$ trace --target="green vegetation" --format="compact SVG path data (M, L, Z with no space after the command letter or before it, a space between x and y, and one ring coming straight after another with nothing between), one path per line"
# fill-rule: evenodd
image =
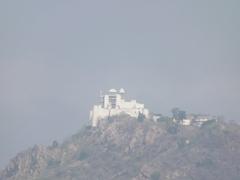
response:
M52 144L52 148L56 148L59 147L59 144L55 139Z
M160 180L160 173L157 171L156 171L152 173L150 177L151 180Z
M79 154L77 159L81 161L82 161L88 158L89 156L89 154L85 151L81 151Z
M183 138L179 138L177 141L178 148L181 149L185 147L186 145L186 140Z
M206 158L201 161L196 163L196 167L200 167L209 168L213 166L214 165L213 161L209 158Z
M182 110L181 110L178 108L173 108L172 110L173 118L178 121L180 121L184 119L185 117L186 119L186 112Z
M176 134L177 134L179 126L178 124L173 122L174 121L168 121L166 124L166 129L168 133L173 135Z
M214 120L210 120L206 122L204 122L201 128L209 128L210 129L216 127L217 123L217 121L213 119Z
M138 122L143 122L145 119L146 118L144 114L140 113L139 112L138 119L137 117Z
M170 134L177 134L178 130L178 126L176 125L174 126L170 126L167 128L167 132Z
M171 121L173 119L167 116L161 116L158 120L158 122L164 122Z
M60 160L52 159L50 159L47 164L48 164L48 167L54 167L58 166L61 162Z

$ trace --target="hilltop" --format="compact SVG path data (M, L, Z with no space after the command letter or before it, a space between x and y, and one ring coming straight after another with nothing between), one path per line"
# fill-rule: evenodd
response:
M79 132L61 144L55 142L50 146L46 147L37 145L30 149L18 154L0 174L0 180L87 180L91 179L108 180L112 179L117 180L124 180L128 179L137 180L169 180L238 180L240 177L240 126L233 123L226 123L221 121L208 123L200 127L196 126L186 126L180 125L171 121L161 121L157 122L137 119L124 115L112 117L101 122L97 128L89 127L84 128Z

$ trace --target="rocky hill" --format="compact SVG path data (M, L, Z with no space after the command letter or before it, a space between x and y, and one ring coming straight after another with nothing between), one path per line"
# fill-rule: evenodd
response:
M148 120L141 121L127 116L119 116L103 121L98 128L92 128L88 127L83 129L62 144L55 142L50 147L36 146L28 150L17 155L0 174L0 180L103 180L188 180L240 180L240 128L238 124L219 122L213 122L205 124L201 128L192 126L182 126L170 121L153 122Z

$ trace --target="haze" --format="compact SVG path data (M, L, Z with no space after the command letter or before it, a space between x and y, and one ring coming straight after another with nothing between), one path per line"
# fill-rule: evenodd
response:
M240 33L240 2L236 0L223 1L219 0L183 1L147 1L143 0L121 1L92 0L88 1L71 1L55 0L50 1L12 0L1 0L0 5L0 141L0 167L4 166L16 153L36 144L49 144L56 139L60 141L79 130L82 126L88 123L89 109L98 101L99 91L111 88L125 88L129 97L134 98L143 103L154 112L166 114L174 107L179 107L189 112L222 115L228 120L239 120L240 93L240 60Z

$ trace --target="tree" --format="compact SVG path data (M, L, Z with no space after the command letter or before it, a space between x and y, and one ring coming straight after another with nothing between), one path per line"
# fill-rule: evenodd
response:
M52 144L52 148L56 148L60 145L59 144L55 139Z
M177 120L178 121L180 121L186 118L186 112L182 110L181 110L178 108L173 108L172 110L173 118Z
M143 113L139 113L138 116L137 120L140 122L143 122L146 117L145 116Z

